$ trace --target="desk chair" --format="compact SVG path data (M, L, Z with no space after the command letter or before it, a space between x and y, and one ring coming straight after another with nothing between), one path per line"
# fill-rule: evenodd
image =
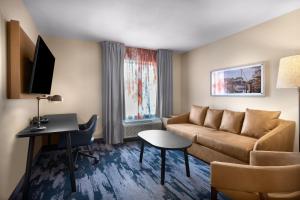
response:
M92 116L87 123L79 125L79 131L73 132L71 135L71 140L72 148L74 148L75 159L74 160L75 168L77 168L76 162L77 162L78 155L89 157L94 159L94 164L98 163L99 161L94 155L93 157L93 152L90 146L93 143L94 139L93 134L96 128L97 121L98 117L97 115L92 115ZM60 139L58 147L61 148L65 148L66 144L65 137L60 137ZM87 150L80 150L80 148L78 148L83 146L87 146Z

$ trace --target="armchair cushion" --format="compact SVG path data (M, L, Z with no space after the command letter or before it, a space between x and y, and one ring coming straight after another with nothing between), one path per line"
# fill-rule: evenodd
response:
M277 123L276 119L278 119L280 115L281 111L268 111L258 110L246 109L245 117L241 133L243 135L256 138L259 138L263 136L275 127Z
M204 123L204 126L215 129L218 129L220 126L222 118L223 112L223 110L212 109L208 109L207 112Z
M236 133L236 134L240 133L242 126L244 118L245 113L243 112L236 112L228 110L224 110L220 127L220 130L227 131L232 133Z
M197 125L203 126L203 125L205 118L208 108L209 107L204 107L200 106L192 105L190 112L189 118L189 122Z

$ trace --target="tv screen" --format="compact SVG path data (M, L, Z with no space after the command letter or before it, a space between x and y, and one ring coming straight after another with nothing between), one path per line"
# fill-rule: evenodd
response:
M55 58L43 40L39 35L37 41L36 45L34 58L32 72L30 82L29 91L30 93L43 94L50 94L51 90L52 80L55 61Z

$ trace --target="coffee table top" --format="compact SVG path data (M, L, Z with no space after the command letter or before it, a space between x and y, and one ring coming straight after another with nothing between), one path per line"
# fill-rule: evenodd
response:
M182 149L190 147L192 144L193 143L189 140L183 137L171 132L163 130L145 130L147 131L142 131L138 133L138 137L139 137L145 141L158 148L169 149Z

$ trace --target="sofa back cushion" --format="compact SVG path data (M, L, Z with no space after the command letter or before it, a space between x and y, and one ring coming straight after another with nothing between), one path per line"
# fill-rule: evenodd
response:
M241 129L242 127L245 114L244 112L236 112L228 110L224 110L220 127L219 129L225 131L232 132L230 133L235 133L237 134L241 132Z
M259 138L263 136L277 125L277 120L275 119L278 119L281 113L280 111L268 111L258 110L246 109L245 117L244 122L242 128L241 134L247 136L257 138Z
M200 106L192 105L190 112L189 118L189 122L197 125L203 126L206 114L207 113L208 107L204 107Z
M215 129L218 129L220 126L222 118L223 112L223 110L212 109L208 109L207 112L204 123L204 126Z

